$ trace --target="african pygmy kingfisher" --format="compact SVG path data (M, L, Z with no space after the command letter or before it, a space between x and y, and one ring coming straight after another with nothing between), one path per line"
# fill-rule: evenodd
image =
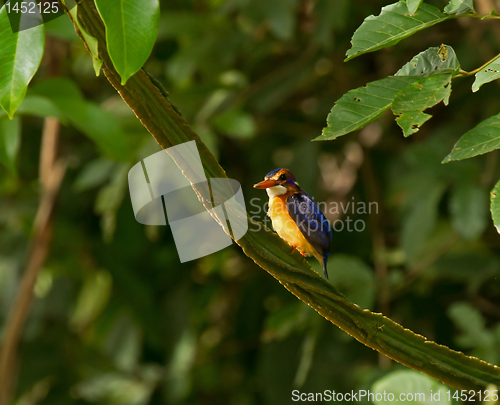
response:
M254 185L254 188L265 189L269 197L269 208L268 215L271 219L273 227L279 236L295 249L292 252L296 249L304 256L313 256L322 264L325 276L328 280L327 263L332 237L330 224L313 199L300 188L293 175L288 169L278 168L268 173L263 181Z

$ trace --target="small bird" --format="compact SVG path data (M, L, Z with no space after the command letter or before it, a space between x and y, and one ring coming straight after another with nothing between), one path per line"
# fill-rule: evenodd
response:
M330 224L313 199L305 192L299 186L293 175L288 169L278 168L268 173L264 180L254 185L254 188L265 189L269 197L269 208L268 215L271 219L273 227L279 236L294 248L292 252L296 249L304 256L313 256L322 264L325 276L328 280L327 263L332 237Z

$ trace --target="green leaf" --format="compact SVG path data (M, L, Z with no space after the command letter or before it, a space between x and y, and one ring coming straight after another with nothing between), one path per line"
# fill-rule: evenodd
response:
M108 52L115 68L120 75L122 85L143 66L151 52L158 32L159 10L159 0L95 0L96 6L106 28L106 39Z
M93 61L93 65L96 76L99 76L101 67L103 62L98 55L98 43L96 39L89 34L87 32L80 23L79 20L77 11L78 7L77 5L68 10L73 19L76 23L82 35L87 46L90 51Z
M20 125L20 119L15 116L12 120L4 119L0 121L0 164L7 168L12 175L16 175L16 168L15 161L19 150L21 134Z
M221 114L214 119L214 124L217 129L231 137L238 138L251 138L256 132L257 128L254 120L251 114L240 110L231 109Z
M490 209L494 225L498 233L500 233L500 182L499 180L493 189L490 194Z
M348 21L348 12L350 9L348 0L335 1L325 0L317 0L314 4L314 36L316 40L328 49L332 47L335 42L335 38L334 31L345 28Z
M37 116L43 118L50 117L54 117L61 121L64 121L65 117L62 113L48 98L35 95L31 95L28 91L28 95L24 98L22 102L16 111L16 114L21 114L32 115ZM0 119L8 117L6 112L0 109Z
M480 155L494 150L500 148L500 114L498 114L483 121L475 127L463 135L454 146L452 152L443 160L443 164L452 161L465 159Z
M422 112L442 101L447 105L451 91L451 74L440 74L424 78L408 86L397 94L392 105L392 110L398 117L396 121L403 131L406 137L418 131L421 125L431 118L431 115Z
M301 328L305 323L308 313L308 309L302 302L294 302L270 313L265 320L265 329L262 335L262 339L266 342L276 339L278 340L282 340L289 336L292 332Z
M108 243L112 241L116 227L116 217L117 211L124 199L128 183L128 173L131 165L123 163L116 166L108 184L104 186L100 189L96 199L94 208L96 213L102 216L101 221L101 225L104 241Z
M421 247L434 229L438 213L438 206L445 189L444 185L439 182L429 186L427 192L416 197L414 200L410 210L404 220L403 225L401 241L401 245L410 263L414 262L420 252Z
M44 23L45 32L50 35L54 37L62 39L71 43L79 40L79 38L75 31L74 26L69 18L56 18L51 20Z
M452 319L456 326L462 330L463 334L459 336L458 342L462 347L467 348L482 346L490 347L494 346L494 338L491 332L485 329L485 321L480 311L468 303L454 303L447 309L448 316Z
M328 269L332 283L351 300L363 308L369 309L373 307L376 291L376 283L372 269L367 266L360 258L339 254L330 257L328 264ZM314 267L317 267L315 262Z
M335 104L332 109L327 118L327 127L323 129L322 135L314 140L331 140L361 128L381 116L391 105L396 95L403 89L419 79L415 77L400 77L389 77L373 82L368 83L365 87L361 87L350 91L342 96Z
M473 1L471 0L450 0L449 4L444 8L444 12L451 15L454 15L466 13L474 13Z
M74 387L73 391L77 397L86 402L128 405L137 405L146 404L150 401L152 394L157 388L157 386L162 377L162 369L154 364L145 364L131 372L127 373L111 371L107 372L97 372L89 378L82 380ZM117 344L109 345L119 352L121 348L120 346L126 344L129 334L127 330L117 334L126 342ZM140 337L140 331L135 334ZM139 338L133 338L135 341Z
M436 8L427 4L422 3L418 9L416 14L412 16L407 8L406 1L403 0L396 3L383 7L379 16L369 16L356 31L351 40L352 47L347 51L345 62L362 54L375 51L396 44L403 39L408 37L417 32L450 18L450 16L442 13Z
M410 15L414 15L416 11L419 7L422 2L422 0L406 0L406 4Z
M260 8L269 24L269 27L272 33L278 38L283 41L290 40L293 34L297 18L296 17L298 2L297 0L275 0L271 2L260 3L264 6Z
M64 78L46 79L33 87L33 93L47 98L51 101L70 123L94 142L102 151L106 156L116 160L128 160L133 153L129 140L123 132L117 119L112 115L95 104L85 100L79 90L73 82Z
M460 64L452 47L444 44L439 47L431 47L424 51L413 57L411 61L407 63L400 69L396 72L395 76L428 76L441 73L450 73L459 72Z
M81 192L100 185L104 183L107 179L108 180L115 164L113 161L103 158L98 158L88 163L80 172L73 185L75 192Z
M491 10L489 14L482 16L481 20L485 19L492 16L500 16L500 12L499 14L494 8L493 10Z
M100 270L95 273L88 276L80 291L77 299L75 308L70 320L70 324L73 329L80 332L97 318L109 301L112 287L112 277L106 270Z
M486 216L487 210L487 193L480 187L476 185L462 183L452 191L450 202L450 210L452 218L452 225L465 239L474 239L480 236L487 226L487 220Z
M24 99L17 111L18 114L25 114L32 115L44 118L49 117L54 117L63 122L65 118L63 114L55 105L51 100L45 97L35 95L31 95L28 91L28 95Z
M431 405L450 405L451 403L448 399L447 391L450 389L443 384L419 372L411 370L393 371L374 383L371 390L374 395L374 404L379 405L393 405L394 401L390 399L391 393L396 400L404 398L406 402L411 402L412 404Z
M486 67L480 71L475 75L475 80L472 86L472 91L474 92L478 91L480 87L484 84L500 78L500 57L499 57Z
M42 24L34 26L33 28L13 33L6 7L4 5L0 10L0 106L7 112L8 116L12 119L14 113L22 101L26 93L27 87L37 70L42 58L44 47L44 29ZM19 13L20 18L26 18L26 14Z

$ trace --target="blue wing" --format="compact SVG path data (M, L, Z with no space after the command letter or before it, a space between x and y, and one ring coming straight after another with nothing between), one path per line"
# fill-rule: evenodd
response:
M305 191L301 191L291 195L287 200L287 211L299 228L306 239L322 257L327 257L330 250L330 246L332 238L330 224L313 199Z

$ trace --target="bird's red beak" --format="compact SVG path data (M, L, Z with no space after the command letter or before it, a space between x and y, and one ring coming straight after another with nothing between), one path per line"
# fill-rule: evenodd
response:
M264 180L254 185L253 187L259 189L265 189L276 186L276 185L280 184L280 182L275 180Z

